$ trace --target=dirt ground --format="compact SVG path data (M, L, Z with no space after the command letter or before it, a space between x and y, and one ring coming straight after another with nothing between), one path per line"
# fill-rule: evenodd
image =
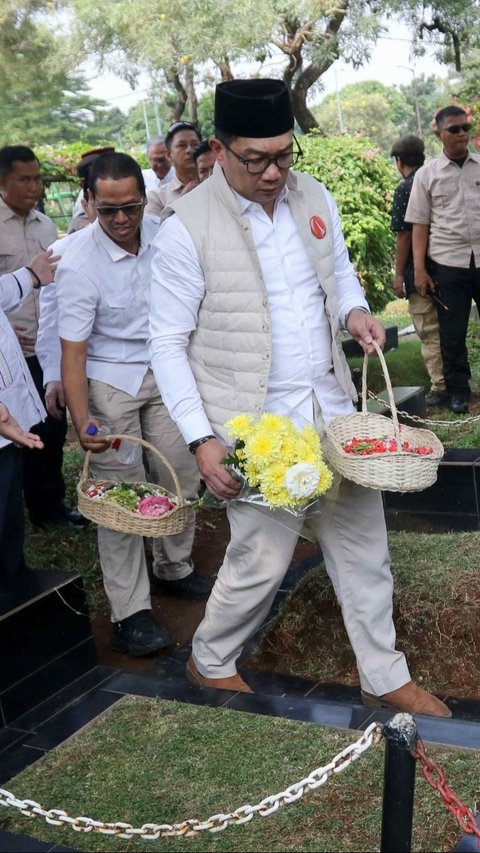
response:
M204 577L213 578L221 565L224 553L229 540L229 527L225 512L221 510L209 510L198 515L197 526L192 555L196 571ZM190 640L203 617L206 602L187 601L179 598L155 595L152 599L153 608L156 618L169 632L176 645L181 645ZM108 615L100 615L92 621L92 631L95 639L99 664L110 666L129 672L140 672L152 667L152 657L136 658L114 652L109 646L111 627ZM306 558L318 552L318 546L302 538L298 543L292 564L297 564ZM166 656L171 652L171 648L157 653L156 657Z

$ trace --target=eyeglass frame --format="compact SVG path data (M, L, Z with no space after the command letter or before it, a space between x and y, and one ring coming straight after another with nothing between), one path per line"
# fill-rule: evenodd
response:
M470 133L472 129L472 126L470 122L466 122L462 124L456 124L439 128L439 132L448 132L452 134L457 135L461 132Z
M297 151L292 151L291 154L294 158L292 162L289 166L279 166L277 160L282 156L287 156L280 154L273 158L268 157L248 158L244 158L236 152L223 140L221 141L225 148L237 158L242 164L246 166L248 174L253 175L258 175L263 174L273 162L281 172L293 167L303 155L303 151L294 133L293 138L298 149ZM264 167L261 171L255 172L251 172L248 165L255 160L268 160L267 166Z
M141 202L129 203L122 205L103 205L97 206L97 202L94 200L94 204L97 214L101 216L105 216L108 218L116 216L117 212L122 212L129 218L133 218L139 208L143 208L146 203L145 197Z

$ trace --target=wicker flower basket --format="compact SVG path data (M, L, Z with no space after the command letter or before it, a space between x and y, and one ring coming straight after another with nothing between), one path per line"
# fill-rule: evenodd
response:
M169 471L173 479L176 490L176 495L162 488L162 492L178 506L159 517L142 516L105 499L93 499L86 494L87 487L97 484L97 480L88 477L91 454L90 450L86 454L80 479L77 485L78 507L81 513L87 518L104 527L118 531L148 537L164 537L180 533L185 530L187 523L189 508L185 502L176 472L168 461L158 449L144 440L135 436L115 435L108 435L109 439L123 439L143 445L148 450L158 456ZM118 481L101 481L113 485L118 485Z
M444 454L443 446L434 433L428 430L406 426L399 423L393 392L387 366L381 348L374 342L384 375L392 418L367 411L367 372L368 354L364 356L362 379L362 411L353 414L332 419L326 426L326 452L328 463L347 479L369 488L397 492L411 492L424 490L436 481L438 466ZM352 438L367 439L395 438L400 449L392 452L378 453L363 456L347 453L342 446ZM414 447L430 446L434 452L427 455L420 455L402 450L401 446L406 440Z

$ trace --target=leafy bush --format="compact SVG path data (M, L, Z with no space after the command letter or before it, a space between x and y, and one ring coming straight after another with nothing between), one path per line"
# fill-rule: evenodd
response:
M304 155L296 168L309 174L323 182L335 198L342 220L344 234L351 258L372 310L379 312L393 296L391 287L395 249L394 236L390 229L390 218L394 191L399 179L396 171L384 155L365 138L335 137L325 138L315 131L301 138L301 145Z

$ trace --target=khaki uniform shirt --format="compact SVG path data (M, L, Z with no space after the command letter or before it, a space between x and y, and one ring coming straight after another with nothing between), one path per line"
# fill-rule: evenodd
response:
M435 261L446 266L464 268L469 268L472 251L475 257L476 266L480 268L480 155L469 153L462 168L443 153L420 168L416 173L405 217L406 222L430 225L428 255Z
M165 185L160 188L149 190L147 196L147 205L145 209L146 213L153 216L160 216L164 208L182 195L185 185L175 176Z
M35 209L30 210L25 220L14 212L0 197L0 274L11 272L29 263L34 256L47 249L57 237L57 228L51 219ZM34 290L26 296L20 306L16 310L8 312L8 318L11 324L16 324L25 327L27 335L35 338L37 333L39 312L39 290ZM35 355L34 347L22 347L25 358Z

